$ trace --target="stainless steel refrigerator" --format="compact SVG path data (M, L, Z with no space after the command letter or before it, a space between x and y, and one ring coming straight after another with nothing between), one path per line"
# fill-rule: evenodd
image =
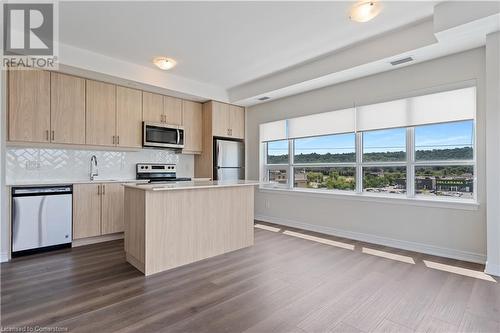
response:
M245 178L244 163L244 142L217 139L214 139L214 180L241 180Z

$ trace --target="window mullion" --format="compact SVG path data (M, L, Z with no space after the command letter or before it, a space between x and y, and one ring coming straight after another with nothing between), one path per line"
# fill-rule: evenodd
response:
M288 147L289 161L288 170L289 174L288 177L289 182L288 187L293 190L294 182L294 166L293 168L294 162L294 139L290 139L289 142Z
M363 145L362 138L362 133L360 132L356 132L355 144L356 160L356 192L358 193L362 193L363 191L363 181L362 154Z
M406 180L407 186L407 197L411 198L415 197L415 134L414 127L408 127L406 132L407 138L406 137L407 144L406 142L407 158L407 182Z

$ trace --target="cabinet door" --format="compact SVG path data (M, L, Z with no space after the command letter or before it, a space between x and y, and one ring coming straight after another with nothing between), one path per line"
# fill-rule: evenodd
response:
M116 85L90 80L86 80L86 85L87 89L86 94L86 143L92 145L115 146L116 117Z
M101 205L100 184L75 184L73 187L73 239L77 239L102 235L101 234Z
M102 184L102 220L101 231L103 235L112 233L123 232L124 230L124 188L122 184L116 183L108 183L106 184Z
M50 142L50 73L45 71L33 70L12 70L8 72L9 80L9 94L8 98L9 104L9 141L15 141L38 142Z
M164 122L163 103L163 96L161 95L148 92L143 92L143 121L148 122L152 122L157 123Z
M85 80L81 78L76 77L53 72L51 76L51 142L57 143L78 144L85 144Z
M183 152L192 153L201 153L202 149L202 107L201 103L199 103L188 101L183 101L183 116L185 133L184 137L185 139L184 148Z
M245 133L245 112L244 108L237 106L231 105L229 106L230 134L231 137L240 139L244 139Z
M142 147L142 95L141 91L124 87L117 86L116 91L116 136L117 134L116 142L118 146L125 147L135 147L139 148Z
M229 105L224 103L212 102L212 118L213 136L226 137L230 137L229 124Z
M183 125L182 110L182 101L181 99L168 96L164 96L163 106L164 108L164 122L171 125Z

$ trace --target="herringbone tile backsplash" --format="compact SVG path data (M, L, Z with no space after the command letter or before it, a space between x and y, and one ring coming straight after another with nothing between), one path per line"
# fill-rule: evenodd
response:
M90 159L92 155L96 155L98 161L99 179L135 179L135 165L140 162L153 163L170 163L177 164L177 172L179 177L192 177L194 172L194 160L192 155L186 155L176 154L172 151L164 150L145 149L135 152L78 150L62 149L28 148L8 148L6 155L6 176L7 184L14 184L18 183L55 180L60 181L70 181L87 180L89 177Z

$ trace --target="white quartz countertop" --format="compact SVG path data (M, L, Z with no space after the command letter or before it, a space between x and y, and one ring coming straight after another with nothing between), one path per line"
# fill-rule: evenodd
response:
M129 179L100 179L98 178L93 181L87 180L58 180L36 181L24 181L7 183L7 186L33 186L54 185L58 185L79 184L91 184L114 183L135 183L139 184L148 182L147 180L141 181L143 180Z
M244 180L239 180L235 181L186 181L163 184L137 184L132 183L124 184L125 188L132 188L139 189L147 191L154 191L177 190L209 188L233 187L240 186L256 186L260 184L260 181Z

